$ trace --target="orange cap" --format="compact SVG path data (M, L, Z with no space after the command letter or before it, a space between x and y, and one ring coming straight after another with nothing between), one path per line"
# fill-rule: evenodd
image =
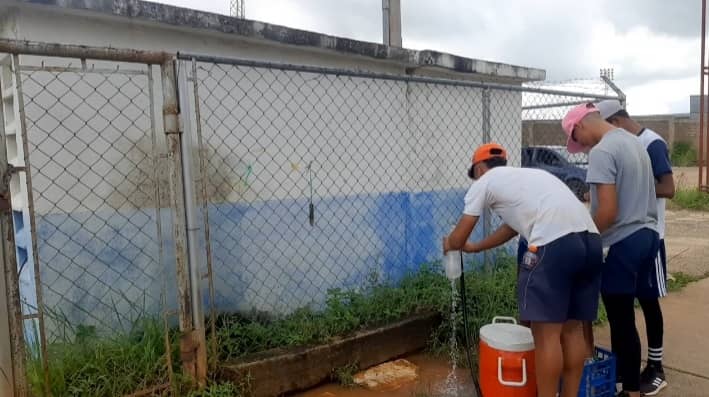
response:
M482 161L488 160L492 158L498 158L507 159L507 153L505 149L500 145L496 143L488 143L481 146L475 151L472 160L472 164L474 165Z

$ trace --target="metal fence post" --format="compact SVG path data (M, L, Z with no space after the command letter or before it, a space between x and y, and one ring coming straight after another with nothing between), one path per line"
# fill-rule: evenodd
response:
M186 214L183 173L183 154L181 144L181 137L176 67L176 59L170 59L162 64L161 68L163 97L163 115L169 163L169 193L173 216L173 230L175 242L175 260L178 288L179 321L182 334L180 342L181 359L185 373L199 384L203 384L206 379L206 368L202 368L199 356L200 346L204 352L203 337L200 341L199 334L195 329L193 300L198 298L193 295L190 276L189 259L186 231Z
M490 124L490 88L483 88L482 93L482 129L483 143L488 143L491 141ZM491 218L493 213L487 208L484 212L483 227L483 232L484 236L488 236L491 232L492 226ZM486 269L490 268L491 257L489 249L484 252L484 265Z
M15 70L15 82L17 89L19 113L19 119L21 128L26 180L28 209L30 217L30 229L32 240L32 249L34 264L34 278L37 307L37 313L33 316L22 316L22 319L37 319L39 327L40 345L41 356L43 368L43 390L46 396L51 396L48 348L44 315L45 311L43 296L43 287L41 281L41 272L37 233L35 206L30 157L30 151L28 129L26 116L19 55L16 52L13 56L13 62Z
M195 181L193 176L192 157L194 143L191 119L192 111L187 78L187 66L185 61L175 61L180 63L177 71L178 85L179 120L181 129L180 140L182 155L182 170L184 201L185 206L186 234L189 273L191 290L194 335L198 342L197 347L197 359L198 379L206 379L207 371L206 336L205 332L202 295L200 289L201 274L200 249L199 242L200 228L197 221L197 210L195 202Z
M2 112L0 110L0 211L3 215L0 219L0 238L4 238L0 246L0 252L2 260L2 279L0 283L3 289L0 301L4 300L7 313L7 329L0 330L10 346L9 356L10 366L4 366L2 375L8 384L10 396L27 396L25 347L22 328L23 321L19 288L19 278L15 250L14 228L12 214L10 183L11 177L17 171L12 165L8 164L5 129L5 125ZM5 395L6 390L0 390L0 395ZM0 93L3 87L0 83Z

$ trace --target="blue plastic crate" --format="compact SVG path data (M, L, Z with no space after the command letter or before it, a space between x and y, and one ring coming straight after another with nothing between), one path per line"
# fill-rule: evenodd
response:
M587 363L584 368L580 387L578 397L614 397L616 392L616 360L614 355L609 351L596 347L595 354L597 359L592 363Z

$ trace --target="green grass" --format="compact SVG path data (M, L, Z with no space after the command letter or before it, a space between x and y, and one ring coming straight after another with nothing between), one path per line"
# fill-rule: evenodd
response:
M328 292L324 307L299 309L289 315L275 317L264 313L222 314L217 319L217 336L219 360L231 360L271 349L317 344L364 329L397 321L417 313L439 312L443 321L431 335L430 348L433 353L448 353L450 335L455 320L458 341L463 341L462 316L451 317L451 282L444 277L440 263L422 267L417 273L406 276L396 286L380 282L373 277L366 286L350 290L335 289ZM112 396L128 394L169 382L165 341L165 329L161 321L143 320L135 322L131 331L111 336L99 335L94 328L81 326L68 332L70 338L49 344L50 382L48 386L53 396ZM469 314L469 328L473 333L497 315L515 316L517 312L515 287L516 269L514 258L503 258L491 269L466 273L467 310ZM178 376L176 388L177 394L197 397L248 396L249 386L230 383L213 383L200 392L190 392L189 385ZM28 378L34 395L45 396L42 364L37 351L30 351L28 362ZM342 384L351 384L357 365L333 370L333 376ZM173 363L178 364L179 332L170 330Z
M424 266L418 273L407 276L396 287L375 282L364 288L352 290L329 290L324 309L302 308L286 316L275 317L260 313L221 315L217 320L217 334L220 359L227 361L266 350L323 343L335 337L350 334L359 330L396 321L416 313L431 311L442 313L443 322L433 335L432 348L447 346L447 338L452 328L450 312L451 292L450 282L443 276L438 265ZM503 259L493 271L469 273L467 278L468 310L471 316L470 330L476 330L497 315L516 315L515 277L514 259ZM462 326L457 329L462 333Z
M345 387L352 387L356 386L354 379L354 375L359 371L359 365L356 363L352 363L343 367L337 368L332 371L331 377L332 381L336 382Z
M681 272L672 273L672 278L674 279L669 279L667 283L667 288L669 292L676 292L681 290L691 283L702 280L709 277L709 272L699 276L695 276L691 275Z
M705 193L695 189L696 190L681 190L677 191L672 201L673 206L685 209L703 211L709 211L709 193Z
M679 167L688 167L697 165L697 151L691 144L683 142L678 142L672 146L670 155L671 159L673 165Z
M248 396L250 387L249 383L239 384L235 384L231 382L225 382L221 383L212 383L202 390L196 391L192 391L187 394L187 397L235 397Z
M112 337L100 337L92 327L79 327L74 340L48 344L49 378L49 390L53 396L117 396L168 383L168 376L164 327L160 321L137 321L132 331ZM30 349L28 360L28 379L33 395L43 396L45 387L43 367L38 351Z

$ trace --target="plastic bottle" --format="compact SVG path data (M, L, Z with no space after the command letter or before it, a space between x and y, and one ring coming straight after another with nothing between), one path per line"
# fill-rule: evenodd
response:
M461 265L461 254L459 250L453 251L448 251L444 259L444 264L446 277L450 280L454 280L460 277L462 272Z

